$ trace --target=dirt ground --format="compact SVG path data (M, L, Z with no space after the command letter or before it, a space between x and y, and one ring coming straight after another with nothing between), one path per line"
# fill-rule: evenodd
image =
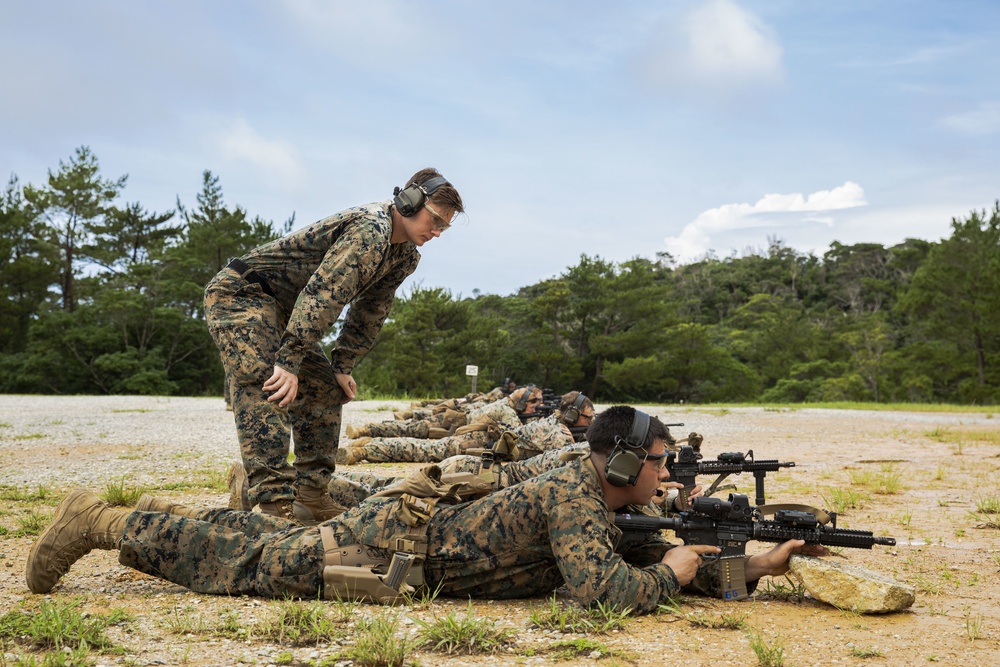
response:
M39 608L43 602L76 600L93 615L123 609L130 619L107 630L120 652L91 652L89 660L98 665L347 665L341 654L357 640L356 622L365 616L399 615L400 636L414 637L420 623L448 616L488 618L518 634L516 642L494 655L452 655L423 648L409 651L408 664L431 665L637 664L762 665L750 642L755 633L766 648L781 648L784 665L905 664L1000 665L1000 530L994 525L998 515L979 510L1000 497L1000 419L989 413L919 412L757 408L707 409L646 406L682 436L693 430L704 435L703 451L709 459L722 452L753 450L757 457L796 462L796 467L767 475L767 497L770 502L797 502L830 509L845 504L837 525L896 537L898 546L863 550L845 549L834 556L894 578L916 588L916 604L902 613L865 617L813 600L784 579L762 581L755 599L737 602L685 596L678 611L628 619L623 629L606 634L573 634L532 627L531 616L550 605L547 598L518 601L437 600L389 609L362 604L331 641L303 647L256 636L254 623L274 613L280 601L198 595L120 566L111 552L93 552L77 562L49 596L31 595L24 584L25 559L32 541L31 518L46 519L69 487L83 485L102 491L107 484L144 488L188 504L225 505L224 472L237 451L232 417L218 399L187 399L0 396L0 615ZM386 417L403 402L360 402L345 406L345 422L358 424ZM0 667L41 654L10 638L3 640ZM417 464L362 464L351 468L394 475ZM571 639L584 648L571 657L552 651ZM740 491L753 497L753 476L735 478ZM751 553L767 550L771 545L751 543ZM232 632L208 631L228 624Z

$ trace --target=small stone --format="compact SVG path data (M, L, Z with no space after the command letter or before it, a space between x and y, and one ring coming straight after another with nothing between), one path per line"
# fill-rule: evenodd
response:
M790 571L814 598L840 608L866 614L894 612L909 608L915 600L915 589L878 573L851 565L809 556L793 555L789 560Z

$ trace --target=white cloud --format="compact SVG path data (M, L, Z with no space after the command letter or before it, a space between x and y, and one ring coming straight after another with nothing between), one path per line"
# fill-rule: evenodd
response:
M679 89L708 92L728 97L740 92L778 84L784 82L783 51L773 30L758 17L744 9L732 0L712 0L699 4L678 20L672 20L659 26L640 66L652 84L671 90Z
M944 118L941 122L945 127L963 134L978 136L1000 133L1000 102L984 102L976 109L968 112L952 115Z
M792 226L818 223L832 228L835 220L829 215L816 215L825 212L865 206L864 191L859 184L847 180L844 185L828 190L821 190L805 196L801 193L783 194L767 194L753 204L747 203L727 204L701 213L695 220L684 227L679 235L665 238L667 249L677 260L690 260L701 256L713 248L713 241L729 232L751 228L776 230Z
M301 183L306 173L294 146L288 142L278 139L267 139L258 132L244 119L239 118L228 129L224 130L219 138L218 147L224 159L239 163L247 163L265 178L276 180L290 186Z

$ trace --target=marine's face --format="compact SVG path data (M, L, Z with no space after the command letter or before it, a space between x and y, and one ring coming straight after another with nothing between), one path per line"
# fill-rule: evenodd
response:
M541 392L536 393L532 391L532 395L526 403L526 406L522 414L531 414L536 412L538 407L542 402L543 398L542 397Z
M439 209L427 202L417 213L408 218L403 218L403 228L407 239L419 247L431 240L440 236L442 232L448 228L454 215L454 211L447 209Z
M592 422L594 418L594 409L591 407L581 409L578 419L571 424L571 426L576 427L589 426Z
M633 489L635 495L632 503L644 505L651 501L660 485L668 479L669 473L665 467L666 459L666 453L664 442L659 439L654 441L648 452L644 454L641 450L635 451L637 455L642 454L644 461L642 468L637 476L636 483Z

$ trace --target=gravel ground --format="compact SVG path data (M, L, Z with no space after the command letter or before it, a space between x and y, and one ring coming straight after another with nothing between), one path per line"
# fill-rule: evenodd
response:
M974 516L976 498L997 497L996 473L1000 467L1000 423L992 414L801 409L684 409L646 406L668 423L683 422L673 433L702 432L706 454L753 449L758 457L796 461L795 469L768 476L768 498L826 507L832 489L856 489L867 500L842 514L842 526L897 536L899 547L849 551L842 557L918 587L917 603L907 613L862 618L809 599L794 601L777 594L735 604L703 598L685 599L681 614L633 618L624 632L586 637L622 654L607 664L757 665L745 631L707 628L691 619L745 615L745 624L784 647L785 665L862 664L866 653L888 663L1000 664L1000 613L995 602L1000 576L1000 530L984 527ZM37 608L42 599L81 600L96 611L121 607L135 619L108 634L125 648L125 655L94 655L99 664L305 665L331 661L355 639L349 635L310 647L194 632L177 634L174 619L195 615L211 623L231 613L246 625L274 611L275 601L198 595L120 566L110 552L94 552L77 563L50 596L32 596L24 586L23 567L33 537L15 531L27 512L49 514L66 489L79 485L101 490L109 481L124 479L185 503L223 505L228 496L216 483L238 451L232 417L220 399L181 398L0 396L0 490L49 487L52 496L40 503L0 502L0 612ZM422 665L529 665L555 662L549 650L556 641L583 637L531 628L530 614L547 603L546 599L506 602L474 601L473 613L519 633L515 646L495 656L455 656L421 649L410 655ZM402 630L413 633L416 621L467 613L468 601L439 600L390 610L401 615ZM405 402L369 401L345 405L344 422L359 424L388 417ZM859 471L898 472L902 483L895 494L877 494L852 482ZM413 464L369 464L353 467L391 475L417 467ZM596 649L566 662L588 665L608 655ZM23 647L5 645L6 666ZM358 612L362 617L387 611L364 604ZM753 492L753 478L738 479L741 492Z

